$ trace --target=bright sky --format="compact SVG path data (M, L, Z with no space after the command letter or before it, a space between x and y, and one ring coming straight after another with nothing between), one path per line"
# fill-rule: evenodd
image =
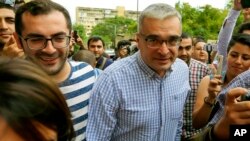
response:
M64 6L69 12L74 23L75 19L75 8L79 6L85 7L102 8L116 9L116 6L124 6L125 8L125 10L137 10L137 1L138 1L138 10L141 11L149 5L153 3L167 3L173 6L179 1L182 3L184 2L188 2L192 7L196 7L203 6L207 4L213 5L211 6L213 7L223 9L228 2L228 0L56 0L52 0Z

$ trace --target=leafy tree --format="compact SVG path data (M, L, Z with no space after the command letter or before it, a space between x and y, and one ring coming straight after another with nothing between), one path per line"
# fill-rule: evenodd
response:
M77 31L77 33L84 42L85 43L86 43L87 37L86 36L86 32L84 26L81 24L75 24L77 23L73 24L73 30ZM74 52L77 52L79 49L81 47L75 44L74 47Z
M84 27L84 25L75 23L74 25L73 23L73 30L76 30L78 34L82 39L83 40L85 41L87 39L86 35L86 31Z
M113 49L116 45L116 40L118 36L125 37L130 37L134 35L137 30L137 25L136 21L133 20L128 18L118 16L114 18L109 18L105 19L103 23L100 23L95 26L92 30L91 36L92 35L98 35L102 37L107 45L107 46L111 46Z
M182 17L183 31L187 32L192 35L195 36L201 36L205 38L206 39L217 39L218 33L222 24L223 21L227 13L227 10L221 10L213 7L209 5L207 5L203 7L195 8L191 7L188 3L183 3L183 5L182 5L179 3L178 2L175 6L177 10L181 13Z
M228 13L230 8L232 7L232 0L230 0L225 8L226 9L220 9L214 8L210 5L206 5L202 7L195 8L190 5L187 3L182 3L178 2L175 4L175 8L181 13L182 17L182 25L183 31L187 32L193 36L201 36L205 38L206 39L217 40L219 31L222 25L224 20ZM129 37L134 37L134 36L137 31L137 21L135 21L131 19L123 17L116 17L114 18L109 18L105 19L103 23L100 23L95 26L92 30L92 35L98 35L103 37L107 45L110 46L115 47L117 38L118 36ZM239 24L241 24L243 20L243 16L241 15L238 19L236 25L236 30Z

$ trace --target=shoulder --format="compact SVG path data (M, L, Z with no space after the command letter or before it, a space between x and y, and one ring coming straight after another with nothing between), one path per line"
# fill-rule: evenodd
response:
M106 58L106 64L109 65L113 63L114 61L112 59L108 58Z
M70 61L69 60L69 64L71 65L72 72L76 72L81 71L84 73L86 73L90 71L94 71L93 67L87 63L84 62Z
M204 63L194 59L191 59L189 67L191 70L194 69L197 71L197 70L200 71L205 71L208 75L210 71L209 65L208 67L208 64Z
M248 79L250 79L250 70L248 70L240 74L239 75L238 77Z
M104 72L111 73L120 72L121 70L125 70L132 69L132 66L136 65L136 61L135 57L131 56L115 61L114 63L104 70Z
M175 62L173 64L173 68L181 69L180 68L187 70L185 69L188 69L188 67L186 63L187 62L185 62L182 60L178 58L176 58Z
M200 66L201 67L208 68L207 64L194 59L191 59L190 64L191 65Z
M250 86L250 70L248 70L244 72L235 77L228 85L228 86L232 86L230 85L235 86L244 87L249 88Z

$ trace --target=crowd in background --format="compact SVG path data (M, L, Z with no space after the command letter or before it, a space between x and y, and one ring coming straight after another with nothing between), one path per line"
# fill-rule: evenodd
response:
M149 141L206 141L231 140L230 125L250 125L250 102L244 97L248 92L250 85L250 9L241 4L241 0L234 0L231 9L222 24L216 44L207 43L201 35L193 36L182 30L182 18L180 13L173 7L165 3L159 3L151 4L141 12L138 22L138 31L134 39L123 39L117 42L114 57L105 52L106 47L103 38L99 36L91 36L85 44L81 38L73 29L70 16L67 10L59 4L49 0L35 0L25 3L21 0L16 2L4 0L0 2L0 141L10 140L17 141L27 140L36 141L56 140L61 141L100 141ZM237 19L242 12L244 19L238 31L234 31ZM74 50L77 43L79 50Z

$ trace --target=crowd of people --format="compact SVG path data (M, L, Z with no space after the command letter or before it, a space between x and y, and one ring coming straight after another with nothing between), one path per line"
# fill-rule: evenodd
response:
M250 125L250 102L239 99L247 93L250 85L250 8L242 8L241 0L234 0L230 11L222 24L216 49L209 50L206 41L200 36L193 36L182 30L182 16L175 8L165 3L159 3L151 4L141 12L138 22L139 27L135 39L125 39L118 41L113 59L105 53L105 42L101 36L90 36L85 46L80 36L73 29L70 15L64 7L50 0L32 0L16 7L10 3L0 2L0 141L10 140L17 141L27 140L34 141L154 141L207 141L230 140L230 125ZM244 20L237 32L233 32L241 10L244 16ZM223 60L221 64L215 59L222 56ZM75 43L80 46L79 50L74 50ZM217 70L221 67L222 71Z

